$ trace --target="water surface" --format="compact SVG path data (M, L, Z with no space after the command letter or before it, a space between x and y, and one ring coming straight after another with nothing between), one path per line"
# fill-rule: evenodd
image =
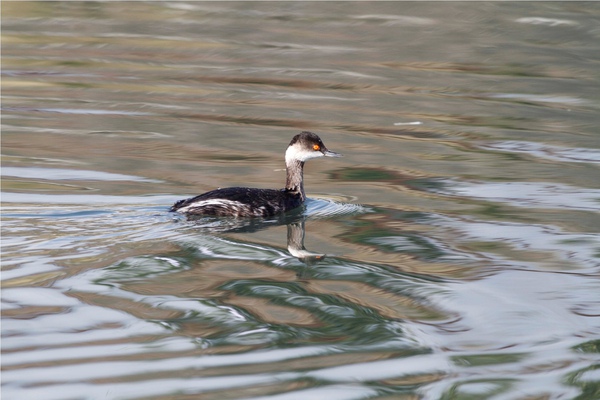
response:
M218 2L2 2L2 395L8 399L577 399L600 398L600 168L599 5L586 3ZM292 136L302 130L317 131L331 150L343 153L344 158L312 160L306 166L307 207L283 218L256 221L202 218L192 222L166 211L175 200L222 186L282 187L284 180L283 153Z

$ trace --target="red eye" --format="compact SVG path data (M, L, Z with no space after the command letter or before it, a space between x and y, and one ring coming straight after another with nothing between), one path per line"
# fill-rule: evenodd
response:
M313 145L313 149L316 151L319 151L320 150L320 146L318 144L314 144L316 145Z

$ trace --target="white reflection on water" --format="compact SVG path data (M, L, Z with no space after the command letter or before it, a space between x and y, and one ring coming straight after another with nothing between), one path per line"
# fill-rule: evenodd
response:
M146 116L153 115L152 113L142 112L126 111L116 110L94 109L82 109L60 108L38 108L34 109L16 108L8 108L9 111L32 112L39 112L58 113L65 114L88 115L112 115L135 116Z
M563 271L593 269L599 267L596 247L600 245L600 235L584 233L573 233L562 231L559 227L518 223L471 221L454 221L446 218L445 224L459 234L462 242L485 242L507 246L522 253L514 253L498 259L502 264L504 259L513 265L527 266L533 268L554 267ZM539 252L546 254L544 258L535 257L529 261L528 252Z
M48 383L48 379L56 378L57 382L51 379L53 391L45 387L30 387L20 390L12 386L3 389L3 393L10 398L31 399L61 400L68 398L104 399L109 398L148 398L161 395L170 395L175 387L178 393L203 393L218 390L231 390L238 387L257 386L272 384L297 377L297 374L283 372L275 374L237 375L224 375L212 377L188 379L184 378L178 379L156 379L119 383L99 384L91 385L87 383L62 383L65 371L58 371L58 374L41 375L37 377ZM78 369L72 369L69 381L76 382L81 379ZM120 373L126 373L129 369L124 369ZM147 365L151 363L144 361Z
M479 183L453 182L442 190L454 195L507 203L513 206L532 208L553 208L571 210L600 211L600 189L579 188L559 183L525 182L483 182Z
M32 325L21 326L24 330L11 330L13 336L2 337L2 345L4 350L11 349L19 352L28 349L35 352L38 347L61 346L70 346L77 354L77 344L84 343L110 341L129 340L136 337L143 337L150 335L167 334L167 330L157 324L144 321L132 317L128 319L117 313L110 314L117 320L102 318L103 313L99 313L100 321L111 323L123 322L123 325L111 328L104 327L94 324L94 315L101 307L92 307L85 305L80 313L68 313L67 316L84 319L81 324L75 321L66 326L54 325L55 320L49 320L49 325L42 331L32 330ZM82 327L87 327L87 329L77 329Z
M573 26L580 25L576 21L564 19L551 18L541 17L524 17L516 19L516 22L520 23L536 25L544 25L553 27L558 26Z
M491 98L503 99L516 100L530 102L551 103L568 104L572 105L579 104L584 104L587 102L580 98L571 97L567 96L549 95L539 95L519 93L496 93L487 95Z
M7 280L55 271L61 270L61 267L54 264L52 259L48 258L45 259L41 257L24 257L19 260L9 261L3 263L4 267L9 267L12 265L18 265L18 268L12 269L7 269L2 271L2 279ZM56 274L60 276L60 273Z
M421 26L432 25L439 21L434 20L436 19L425 18L407 15L376 14L367 14L363 15L358 15L350 17L359 20L380 21L384 23L384 26L402 25L405 26Z
M157 340L151 343L129 343L125 346L118 344L86 345L77 346L77 352L66 352L64 348L47 348L49 349L38 348L5 354L3 356L2 362L4 366L17 365L38 362L55 362L63 360L73 360L107 356L109 354L129 355L140 354L146 354L150 351L161 352L163 351L176 353L194 350L196 346L186 339L182 338L166 338L161 340Z
M63 169L57 168L19 167L2 167L2 175L7 176L23 178L57 180L88 180L92 181L96 180L109 181L131 181L155 183L159 183L159 180L145 178L136 176L89 170Z
M592 318L576 314L572 311L583 300L577 293L586 290L585 283L578 277L565 274L540 271L518 271L506 269L485 280L465 283L442 296L445 306L453 309L460 310L461 316L460 326L468 327L458 335L453 335L437 339L439 344L456 350L483 349L490 350L510 347L517 351L525 351L532 346L554 343L559 344L562 340L571 341L581 335L588 335L590 331L600 327Z
M34 305L43 306L47 306L66 307L76 305L79 303L77 300L64 295L58 291L50 288L4 288L1 295L2 299L2 309ZM5 358L3 355L3 363L5 362Z
M128 204L135 204L137 205L144 204L165 205L165 210L182 197L179 195L171 195L155 196L151 195L145 196L126 196L100 195L79 195L75 194L63 195L58 195L30 193L20 193L2 192L2 198L4 202L18 204L30 204L85 205L89 207L96 205L107 205L122 206Z
M251 400L287 400L310 399L345 400L350 400L367 399L376 396L379 392L374 388L364 386L366 385L352 384L333 384L309 389L299 390L292 392L273 395L268 396L252 397Z

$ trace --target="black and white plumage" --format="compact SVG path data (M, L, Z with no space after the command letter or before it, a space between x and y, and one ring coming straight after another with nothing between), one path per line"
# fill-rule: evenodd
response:
M285 153L285 158L287 178L285 188L280 190L237 187L218 189L190 198L178 201L171 207L170 211L191 215L202 215L248 217L267 217L281 214L301 206L306 199L303 183L303 171L304 163L309 159L326 156L331 157L338 157L342 155L328 150L317 134L305 131L293 137Z

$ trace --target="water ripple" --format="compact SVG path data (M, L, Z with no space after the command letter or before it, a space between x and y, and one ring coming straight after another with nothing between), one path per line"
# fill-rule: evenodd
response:
M87 115L113 115L136 116L144 116L153 115L152 113L133 111L114 110L92 109L82 109L60 108L40 108L18 107L3 107L3 111L24 112L36 112L59 113L64 114Z
M489 201L502 202L513 206L529 208L552 208L570 210L600 211L600 189L577 188L573 186L556 183L528 182L487 182L471 183L454 181L449 183L442 189L442 193L458 196L462 196Z
M482 148L513 153L522 153L541 158L564 162L577 162L600 163L600 149L588 148L572 148L532 142L522 141L505 141L503 142L494 142L481 146Z
M51 168L25 167L3 167L1 173L5 176L10 176L22 178L44 179L51 180L84 180L93 181L97 180L106 181L132 181L158 183L162 181L129 175L104 172L99 171Z
M554 18L540 17L523 17L515 20L516 22L525 24L540 25L544 25L553 27L560 26L575 26L580 25L575 21L571 20Z
M352 200L352 198L345 196L328 196L327 198L323 196L324 197L313 198L309 198L306 203L306 209L305 214L308 218L313 219L332 218L347 215L354 215L368 213L373 211L371 208L357 204L348 203L344 201Z

